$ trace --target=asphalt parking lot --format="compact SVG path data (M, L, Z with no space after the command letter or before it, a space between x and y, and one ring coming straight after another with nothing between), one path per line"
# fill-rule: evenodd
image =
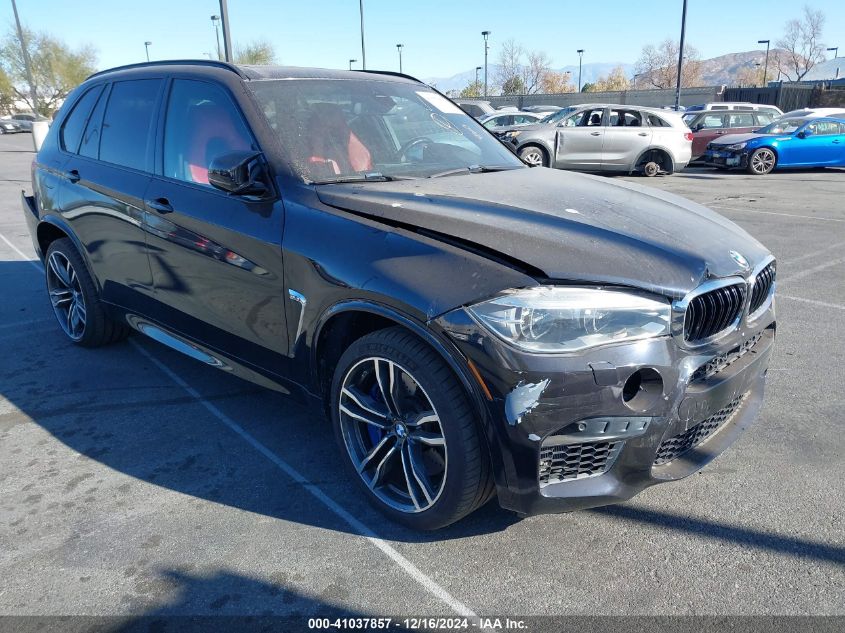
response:
M137 336L116 346L87 351L70 345L55 324L19 204L20 189L30 189L31 135L0 136L0 559L0 614L170 615L175 614L421 615L640 614L845 614L845 413L845 170L776 173L766 178L694 168L670 177L631 180L678 193L715 208L765 243L778 258L778 340L764 408L758 421L726 454L686 481L651 488L624 505L592 511L521 519L490 504L455 526L433 534L413 533L386 522L366 503L343 473L328 423L289 399L240 381Z

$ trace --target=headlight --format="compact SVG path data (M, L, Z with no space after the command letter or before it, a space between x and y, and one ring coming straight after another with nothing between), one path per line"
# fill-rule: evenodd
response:
M740 150L746 147L747 143L745 142L740 142L742 143L738 143L732 144L727 146L727 149L732 150Z
M506 342L526 351L544 353L571 352L610 343L656 337L669 334L671 310L668 300L662 301L623 291L572 287L538 287L514 292L470 307L469 311L484 327Z

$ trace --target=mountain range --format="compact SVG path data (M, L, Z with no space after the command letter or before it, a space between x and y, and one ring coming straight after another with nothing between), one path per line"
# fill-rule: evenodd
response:
M729 85L734 83L740 70L744 68L754 68L756 63L764 64L766 53L760 50L731 53L707 59L701 61L701 85ZM623 62L593 62L582 64L582 83L592 83L611 72L616 66L621 66L629 78L633 77L636 64ZM448 77L434 77L423 80L443 92L454 90L459 91L475 80L475 69L470 69ZM552 69L558 72L570 72L573 85L578 82L578 65L569 65L560 68ZM773 61L775 51L770 51L768 76L770 80L776 78L777 72ZM488 82L492 85L499 69L498 65L491 63L488 67ZM479 80L483 82L483 69L479 74Z

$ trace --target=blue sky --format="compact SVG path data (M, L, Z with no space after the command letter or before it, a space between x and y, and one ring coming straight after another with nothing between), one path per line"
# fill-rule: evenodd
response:
M491 62L495 61L499 44L510 37L532 49L543 50L551 57L553 68L578 63L577 48L585 48L584 62L635 62L643 45L678 36L682 0L579 2L561 0L364 0L368 68L398 69L396 43L404 43L404 71L422 78L449 76L484 63L481 30L491 30ZM152 41L151 59L196 58L216 48L210 15L220 13L217 0L147 0L131 2L116 0L17 0L21 19L29 26L54 33L72 44L90 43L97 49L100 68L144 60L144 40ZM264 37L274 45L281 63L336 68L346 67L350 58L361 59L358 0L229 0L230 23L235 43ZM757 39L778 39L787 20L800 14L801 2L782 0L689 0L687 38L706 57L758 48ZM841 46L845 56L845 1L813 0L809 4L826 12L825 42L830 46ZM13 18L10 1L0 0L0 20L10 29Z

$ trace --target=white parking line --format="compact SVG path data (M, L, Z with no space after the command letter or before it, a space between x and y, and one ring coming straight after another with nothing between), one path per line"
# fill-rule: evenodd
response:
M376 535L376 533L327 495L318 487L254 437L241 426L206 399L166 365L151 354L136 341L130 339L130 344L221 422L244 440L297 483L304 488L334 514L350 526L354 532L366 539L391 559L406 573L427 591L450 608L457 614L475 620L478 627L478 616L468 607L455 598L436 582L423 572L388 543ZM40 262L31 259L0 233L0 239L36 269L43 272L43 267Z
M41 265L37 260L33 260L31 256L26 254L17 247L3 235L0 233L0 239L8 245L13 251L19 255L28 263L33 266L40 271L43 271L43 267Z
M777 299L786 299L794 301L801 302L822 307L845 310L845 305L836 304L810 299L777 293Z
M785 261L786 263L791 264L805 259L812 258L816 257L828 251L833 250L840 249L845 247L845 242L839 242L837 243L814 251Z
M720 210L755 213L788 217L800 219L806 219L836 222L845 222L845 218L834 218L802 215L765 211L756 209L721 206L716 203L712 203L708 205L716 210Z
M317 486L263 444L236 422L207 400L166 365L151 354L136 341L129 340L135 349L153 363L166 375L226 426L237 434L297 483L302 486L333 513L344 521L357 533L368 540L390 558L404 571L427 591L447 605L459 615L471 618L478 618L474 612L455 598L385 541L380 538L368 527L328 496Z

